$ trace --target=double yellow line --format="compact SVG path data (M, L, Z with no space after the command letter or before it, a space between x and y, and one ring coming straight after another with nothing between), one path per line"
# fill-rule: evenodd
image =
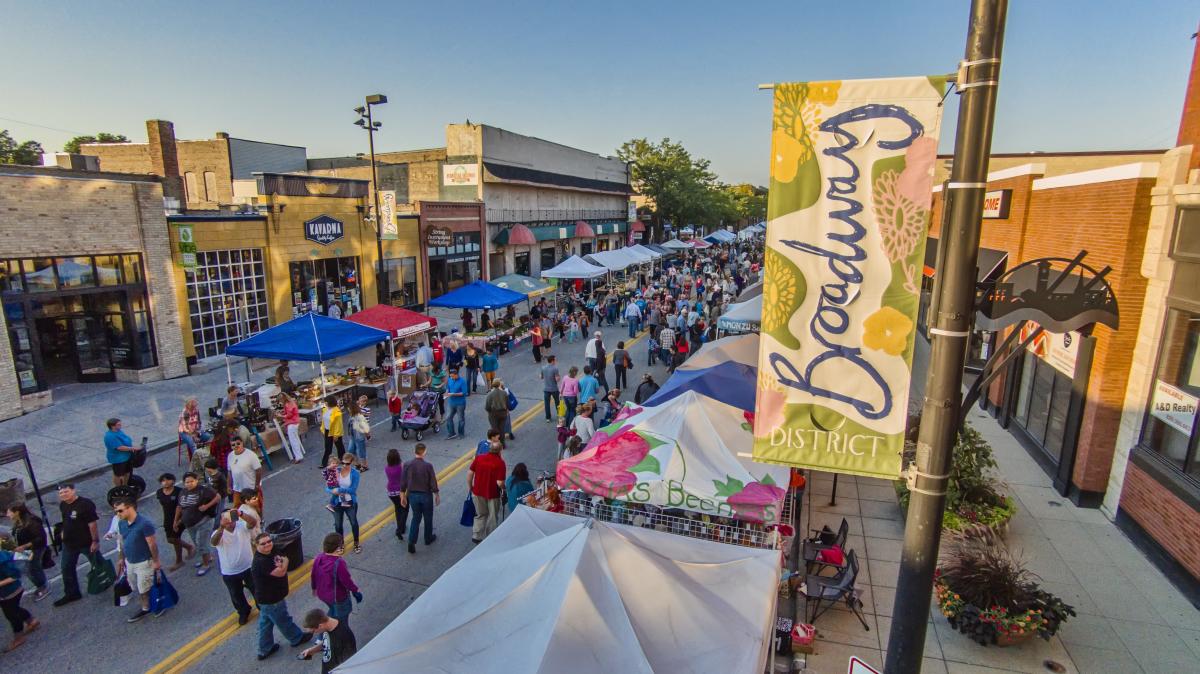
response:
M237 623L237 613L231 613L222 619L148 670L146 674L177 674L185 671L234 635L240 627ZM394 516L394 510L389 508L372 517L360 531L360 542L364 542L379 532ZM440 471L437 475L439 483L449 479L467 467L476 455L473 447ZM311 576L312 561L308 560L290 574L289 592L295 591L308 584ZM512 425L514 430L529 422L543 407L543 403L538 402L515 419ZM631 340L625 340L628 347L645 337L644 332ZM606 359L611 362L612 354Z

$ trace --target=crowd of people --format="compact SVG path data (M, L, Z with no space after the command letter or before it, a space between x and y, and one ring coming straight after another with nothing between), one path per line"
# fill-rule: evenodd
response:
M357 646L349 624L353 605L364 600L344 556L363 552L358 513L361 475L369 470L367 446L375 442L367 397L329 396L316 413L324 451L318 464L332 532L325 536L312 566L310 590L325 607L309 611L298 626L288 609L290 561L265 527L264 460L241 390L231 386L215 412L216 421L205 431L196 399L187 399L178 418L179 443L190 457L187 472L160 474L154 496L161 511L162 547L159 543L159 525L138 508L145 485L133 472L144 463L146 447L122 432L120 419L109 419L104 442L114 478L107 498L114 516L107 533L101 532L96 504L76 493L74 484L58 485L60 523L50 538L45 523L20 503L9 509L13 546L0 546L0 603L15 635L8 649L17 648L40 623L20 605L25 581L33 587L32 599L39 602L50 594L44 570L55 562L52 548L58 547L63 589L53 606L63 607L83 597L76 570L80 556L88 559L93 572L106 564L100 551L101 539L117 540L116 574L139 598L127 621L136 623L152 613L148 595L166 572L176 572L191 562L197 577L218 570L240 624L247 624L255 607L258 611L257 659L276 654L275 631L299 651L302 660L321 652L326 671L350 656ZM555 458L575 455L630 401L642 405L659 389L649 371L638 378L632 340L644 338L647 367L661 361L672 371L715 335L717 319L731 301L760 275L761 249L749 246L719 246L649 273L630 274L626 282L591 294L579 282L566 284L556 304L540 298L529 310L532 357L540 372L545 423L557 422ZM452 334L437 344L422 344L415 355L418 388L438 394L436 415L451 440L466 436L469 397L481 396L487 431L467 469L472 543L481 543L534 487L526 463L509 466L503 457L509 441L514 439L512 415L518 400L499 375L499 353L480 349ZM423 442L417 442L407 463L396 447L386 451L386 492L393 505L396 537L415 555L419 537L425 546L434 545L433 512L441 500L437 476ZM282 362L274 374L281 405L274 411L288 459L297 465L305 462L300 413L288 365ZM419 410L395 391L388 391L387 412L393 433L411 423ZM563 366L551 348L556 340L569 345L585 340L582 362ZM609 344L599 326L626 324L628 339ZM476 325L471 312L464 312L464 329ZM491 326L494 320L484 311L478 325Z

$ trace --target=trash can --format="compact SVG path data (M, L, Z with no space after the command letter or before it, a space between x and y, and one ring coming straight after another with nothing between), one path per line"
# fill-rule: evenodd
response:
M304 560L301 530L301 521L296 518L286 518L274 521L267 525L264 531L271 535L274 545L274 553L284 555L289 561L289 571L299 568Z

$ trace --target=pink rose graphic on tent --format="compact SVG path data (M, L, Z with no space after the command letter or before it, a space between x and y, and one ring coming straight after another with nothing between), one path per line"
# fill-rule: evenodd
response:
M598 446L610 439L618 436L633 428L633 424L622 425L622 422L642 412L644 408L627 403L618 413L610 424L599 429L596 432L585 447L587 449Z
M722 498L732 507L736 519L764 523L776 522L780 514L777 506L786 494L785 490L779 487L769 475L765 475L761 481L756 481L746 484L734 477L727 475L724 483L714 480L717 497Z
M650 454L651 450L665 443L645 433L629 430L589 448L577 456L559 462L556 473L556 480L564 489L577 488L591 494L609 498L621 498L630 492L637 481L636 473L648 473L661 474L662 469L658 460Z

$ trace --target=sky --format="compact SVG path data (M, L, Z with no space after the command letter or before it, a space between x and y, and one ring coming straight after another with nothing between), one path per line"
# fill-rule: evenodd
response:
M310 157L343 156L366 151L365 134L353 123L364 96L383 92L390 102L377 110L379 151L445 146L445 124L472 120L610 156L626 139L671 137L710 162L722 181L765 184L768 172L772 99L759 83L951 73L964 53L968 0L789 1L785 2L634 1L374 2L339 3L306 1L102 2L0 0L0 15L6 20L4 60L0 65L0 128L58 151L71 136L108 130L144 143L146 119L171 119L180 139L210 138L218 130L246 139L306 146ZM1010 3L992 152L1065 151L1166 148L1175 143L1200 11L1196 0L1016 0ZM941 151L952 150L957 104L950 95L943 124Z

